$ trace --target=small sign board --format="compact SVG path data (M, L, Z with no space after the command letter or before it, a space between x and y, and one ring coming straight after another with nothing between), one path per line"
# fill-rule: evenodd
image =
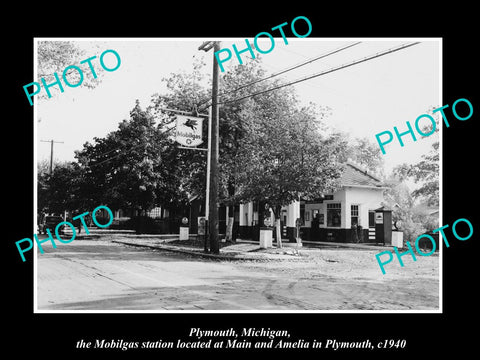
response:
M189 228L187 227L180 227L179 232L179 240L183 241L188 240L189 240Z
M271 227L273 224L271 217L265 217L264 220L264 225L267 227Z
M175 138L178 143L184 146L191 147L197 146L203 143L202 134L202 126L203 118L197 117L188 116L180 115L176 115L176 136Z
M375 223L378 224L383 224L383 212L379 212L375 213Z

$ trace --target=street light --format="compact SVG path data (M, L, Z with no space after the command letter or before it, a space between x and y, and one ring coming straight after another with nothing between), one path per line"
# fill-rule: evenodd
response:
M219 230L218 217L218 170L219 148L219 127L218 120L219 116L218 107L218 84L219 78L218 63L214 53L220 50L220 42L216 41L206 41L197 49L207 52L211 49L214 48L213 65L212 94L211 117L211 139L209 139L210 143L210 169L209 200L209 218L208 222L209 226L210 251L215 254L219 254L219 239L218 234Z

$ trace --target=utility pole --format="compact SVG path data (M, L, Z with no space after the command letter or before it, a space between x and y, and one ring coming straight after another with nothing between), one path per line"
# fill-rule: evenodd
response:
M209 214L208 218L210 247L210 251L215 254L219 254L219 238L218 234L219 230L218 215L218 171L219 149L219 129L218 92L219 72L217 59L214 54L213 59L212 99L211 114L211 139L209 139L210 143L210 169L209 204ZM213 48L214 49L214 53L220 50L220 41L206 41L197 49L207 51Z
M50 163L50 167L49 171L50 175L52 175L53 169L53 151L54 143L63 143L65 142L54 141L53 139L51 140L39 140L42 142L50 142L51 144L51 148Z
M211 128L212 122L212 111L211 106L208 109L208 136L207 155L207 159L206 182L206 188L205 211L205 218L206 222L204 240L204 251L208 253L209 249L207 243L207 237L209 237L210 232L208 228L209 224L209 220L210 190L210 170L211 152L212 126Z

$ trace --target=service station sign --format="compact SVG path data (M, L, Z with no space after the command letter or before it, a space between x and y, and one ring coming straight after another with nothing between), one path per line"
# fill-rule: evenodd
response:
M181 115L176 115L176 141L180 144L184 146L191 147L197 146L203 143L202 134L202 125L203 119L198 117L187 116Z

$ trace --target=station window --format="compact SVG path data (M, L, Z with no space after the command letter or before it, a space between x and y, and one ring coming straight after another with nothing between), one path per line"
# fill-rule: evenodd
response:
M340 227L341 225L341 203L328 203L327 206L327 226L330 227Z
M161 213L162 208L160 207L155 207L148 212L148 216L152 218L161 218L161 217L162 211Z
M359 224L359 206L357 205L351 205L351 225L354 226L354 225L358 226Z

